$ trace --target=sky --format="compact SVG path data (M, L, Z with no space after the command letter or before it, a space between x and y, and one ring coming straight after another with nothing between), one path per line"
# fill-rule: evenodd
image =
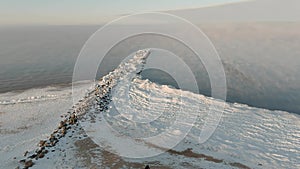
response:
M162 11L203 7L244 1L246 0L75 0L26 0L21 1L13 0L2 0L0 3L0 25L21 25L42 24L50 25L95 24L101 24L117 18L123 15L140 12L155 11Z
M300 22L300 0L256 0L252 1L245 1L241 3L230 3L232 4L214 6L209 8L188 9L169 11L167 12L181 17L182 17L194 23L208 23L235 22L249 22Z

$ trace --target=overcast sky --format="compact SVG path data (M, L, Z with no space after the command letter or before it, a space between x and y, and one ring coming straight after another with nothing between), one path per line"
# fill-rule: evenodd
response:
M209 22L300 22L300 0L255 0L253 1L244 1L240 3L234 3L225 5L209 7L205 8L193 9L188 9L169 11L170 13L186 18L194 23Z
M193 22L220 22L227 21L231 22L236 21L291 21L300 21L300 0L25 0L21 1L13 0L0 0L0 25L30 25L34 24L43 25L74 25L97 24L101 24L109 22L121 16L140 12L159 11L168 12L185 18Z
M123 15L139 12L154 11L160 11L180 9L195 8L220 4L244 1L242 0L21 0L0 0L0 25L23 24L27 25L34 24L53 24L57 25L64 24L100 24L111 20Z

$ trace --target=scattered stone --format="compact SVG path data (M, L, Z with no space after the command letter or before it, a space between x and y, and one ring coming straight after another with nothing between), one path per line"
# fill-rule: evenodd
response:
M58 128L60 129L65 126L65 123L62 121L61 121Z
M47 142L44 140L40 140L39 145L38 143L39 147L45 146L43 145Z
M150 169L149 165L146 165L145 169Z
M52 147L56 145L57 141L56 139L54 142L53 140L50 144Z
M61 134L64 136L67 132L66 133L66 128L65 127L61 130Z
M18 162L22 163L26 163L24 162L27 160L23 159Z
M24 157L26 157L28 153L28 152L27 150L24 154Z
M40 153L38 156L38 158L43 158L44 157L44 153Z
M49 141L52 142L56 141L57 140L58 140L55 136L54 134L51 134Z
M38 155L34 153L33 155L32 153L32 155L27 158L29 158L33 159L34 158Z
M38 148L35 152L38 154L42 152L45 148L43 147L39 147L41 148Z
M33 166L35 164L31 161L33 160L28 160L30 161L26 161L24 165L25 168L28 168Z
M49 151L48 150L45 150L41 153L47 154Z

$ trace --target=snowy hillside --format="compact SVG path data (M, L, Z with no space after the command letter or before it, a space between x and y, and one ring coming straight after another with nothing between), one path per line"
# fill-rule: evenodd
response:
M72 108L72 91L70 87L51 87L39 89L33 89L22 92L1 94L0 105L0 168L14 168L18 166L23 167L24 163L31 160L33 164L32 168L144 168L146 164L153 168L290 168L300 168L300 120L299 115L281 111L273 111L251 107L246 105L226 103L224 111L216 108L215 112L223 111L223 115L218 127L210 139L204 143L199 144L199 137L206 118L208 114L208 107L211 103L217 107L222 103L212 98L154 83L148 80L142 80L139 74L142 70L149 53L145 51L141 51L132 58L123 63L115 70L102 78L95 88L91 82L78 83L74 87L75 93L82 93L77 98L82 98ZM174 141L174 147L168 148L173 142L151 139L164 132L163 139L185 137L178 144ZM26 157L22 155L28 150ZM131 158L135 154L137 158Z

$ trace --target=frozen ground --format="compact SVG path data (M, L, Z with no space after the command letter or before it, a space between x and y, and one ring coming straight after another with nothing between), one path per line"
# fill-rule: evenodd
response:
M78 125L71 125L64 137L61 137L55 146L46 148L49 152L43 158L33 159L33 168L142 168L147 164L156 168L300 168L300 126L299 115L280 111L273 111L255 108L240 104L226 104L222 119L216 131L208 141L202 144L198 142L200 133L208 113L208 105L212 104L216 106L221 105L220 101L200 95L172 88L168 86L159 85L147 80L141 80L137 74L142 68L145 58L141 56L132 59L121 65L114 71L102 79L99 83L100 87L88 95L73 108L79 118ZM0 168L14 168L18 165L22 166L18 161L28 157L23 157L24 151L29 151L29 155L33 153L41 139L47 139L52 132L56 129L60 121L68 117L67 113L73 105L71 87L48 87L40 89L33 89L21 92L1 94L0 99ZM160 144L148 144L152 140L142 139L128 139L132 138L149 138L161 133L167 132L165 139L175 136L181 136L189 126L192 127L188 135L176 146L168 151L168 142ZM140 153L140 148L148 152L158 152L158 156L139 158L126 158L113 154L123 154L122 148L126 149L128 157L132 153ZM87 82L75 85L74 91L83 97L92 84ZM185 117L187 122L196 120L194 124L181 121L173 127L174 119ZM124 147L131 144L137 147ZM98 145L89 138L97 140ZM88 109L80 109L88 105ZM213 111L221 111L220 108ZM110 128L105 127L108 123Z

